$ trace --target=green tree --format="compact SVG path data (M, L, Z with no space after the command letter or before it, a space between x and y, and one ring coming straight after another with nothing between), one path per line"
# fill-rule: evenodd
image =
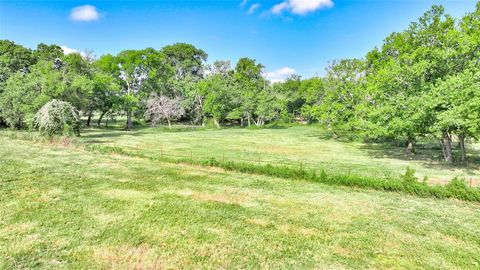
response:
M24 47L20 45L16 44L12 41L6 40L0 40L0 96L4 90L6 81L17 72L26 73L31 65L35 64L36 59L31 50ZM1 117L2 113L2 107L0 107L0 126L4 124L4 119Z
M28 72L28 68L36 62L36 58L31 50L20 45L16 44L12 41L6 40L0 40L0 85L5 82L8 78L17 72L21 72L25 73ZM1 93L1 87L0 90Z
M87 75L80 74L66 62L61 61L60 66L58 61L52 61L40 60L38 63L30 67L30 72L26 73L22 73L18 72L7 80L5 86L5 90L0 97L0 107L3 108L2 114L8 124L13 127L20 128L24 128L27 124L31 126L34 114L45 104L53 99L59 99L71 103L78 108L83 108L88 96L90 95L94 85Z
M58 58L63 58L64 54L63 50L60 46L53 44L51 45L47 45L43 43L37 44L37 48L34 52L35 57L39 60L52 61Z
M241 102L240 101L241 121L246 118L249 126L256 116L255 111L257 110L259 93L266 89L267 81L262 77L264 66L261 64L257 64L255 60L247 58L241 58L236 65L235 70L235 79Z
M455 26L455 21L449 16L444 13L443 6L434 6L428 11L416 22L412 23L408 29L402 32L391 34L385 41L381 49L376 49L367 54L367 73L368 87L372 100L370 109L371 135L390 138L402 138L406 139L407 153L413 152L413 145L417 137L430 134L430 126L435 112L427 109L424 105L433 85L437 80L441 79L455 71L456 64L453 60L458 42Z
M140 50L128 50L120 52L115 58L119 69L119 77L122 82L122 90L123 106L127 116L126 130L130 130L133 128L132 117L134 111L138 108L139 102L142 98L146 98L153 91L160 88L162 83L165 83L171 75L172 70L166 61L164 54L151 48Z
M226 119L229 113L232 109L232 100L233 102L232 94L234 94L234 88L233 81L227 77L225 77L220 74L212 74L204 79L198 83L199 92L201 93L204 98L203 105L203 111L206 115L211 116L216 126L220 127L221 123Z
M193 77L197 80L203 76L203 72L204 62L207 60L208 56L203 50L199 49L194 46L190 44L184 43L177 43L175 44L166 46L161 49L161 51L165 56L169 64L175 69L176 77L178 80L182 80L189 76Z
M327 75L324 81L324 87L319 108L320 117L321 121L327 128L331 128L334 132L340 131L353 132L361 132L364 128L363 119L364 121L363 109L361 108L368 99L365 90L365 61L357 59L345 59L338 61L334 61L327 69Z

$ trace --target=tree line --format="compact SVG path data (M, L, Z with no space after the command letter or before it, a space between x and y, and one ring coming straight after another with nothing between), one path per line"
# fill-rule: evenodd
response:
M164 122L181 121L201 125L210 121L215 125L263 126L268 123L281 122L299 122L318 123L337 135L352 134L365 139L379 141L404 140L408 154L415 152L415 143L420 137L438 138L446 162L454 163L453 140L459 141L459 162L466 162L467 156L465 144L469 141L478 139L480 135L480 1L475 10L458 19L449 16L441 6L434 6L403 31L390 34L380 47L373 49L360 59L343 59L330 62L325 75L304 79L296 74L279 83L272 83L266 79L263 65L252 58L241 58L233 67L230 61L217 61L206 65L208 56L206 52L190 44L178 43L158 49L126 50L115 55L107 54L96 58L91 52L64 54L62 48L56 45L39 44L34 51L8 40L0 40L0 123L13 128L35 128L35 119L42 107L53 100L67 102L86 117L86 126L92 125L93 114L98 115L97 126L106 119L121 115L126 117L125 129L132 129L136 120L145 120L153 125Z

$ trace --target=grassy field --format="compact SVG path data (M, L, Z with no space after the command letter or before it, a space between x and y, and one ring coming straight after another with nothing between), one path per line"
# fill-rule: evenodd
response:
M449 166L442 161L440 149L420 148L415 156L411 157L405 156L403 147L353 142L342 142L326 138L325 132L317 127L308 126L268 129L241 129L237 128L194 130L182 126L178 126L172 131L162 128L155 129L149 128L128 132L118 129L87 129L83 131L82 140L89 144L104 144L124 148L131 151L139 152L147 156L154 156L167 155L191 157L195 159L202 159L213 157L218 159L297 166L302 166L337 173L349 173L368 176L381 177L388 175L396 177L405 171L408 166L415 169L419 178L428 176L431 183L445 183L457 176L463 178L477 186L480 182L480 145L470 145L471 161L467 167Z
M0 135L0 269L147 269L170 268L184 269L201 268L297 269L301 268L322 269L478 269L480 265L480 204L455 200L442 200L415 197L402 194L328 186L316 183L229 172L220 169L159 162L144 159L87 152L77 148L15 140ZM166 133L170 141L177 136L185 136L190 133ZM116 136L107 138L125 139L125 134L112 132ZM239 135L248 136L248 131L241 131Z

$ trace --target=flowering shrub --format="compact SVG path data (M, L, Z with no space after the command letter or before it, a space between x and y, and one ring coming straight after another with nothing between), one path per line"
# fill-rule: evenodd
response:
M78 112L75 107L70 104L72 103L56 100L54 99L44 105L36 114L34 120L34 127L44 134L51 136L55 134L60 134L66 136L80 136L80 120Z

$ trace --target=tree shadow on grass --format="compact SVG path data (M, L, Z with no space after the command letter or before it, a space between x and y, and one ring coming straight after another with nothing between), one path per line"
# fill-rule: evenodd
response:
M438 147L433 146L429 144L423 146L419 145L416 149L416 153L412 155L405 154L405 148L384 144L367 143L357 147L371 157L378 159L386 158L391 159L396 159L404 161L415 161L424 167L431 169L453 170L454 169L461 170L470 175L478 175L480 168L480 151L472 148L468 149L468 165L457 164L446 164L443 160L442 150ZM455 155L456 160L459 160L458 155Z

